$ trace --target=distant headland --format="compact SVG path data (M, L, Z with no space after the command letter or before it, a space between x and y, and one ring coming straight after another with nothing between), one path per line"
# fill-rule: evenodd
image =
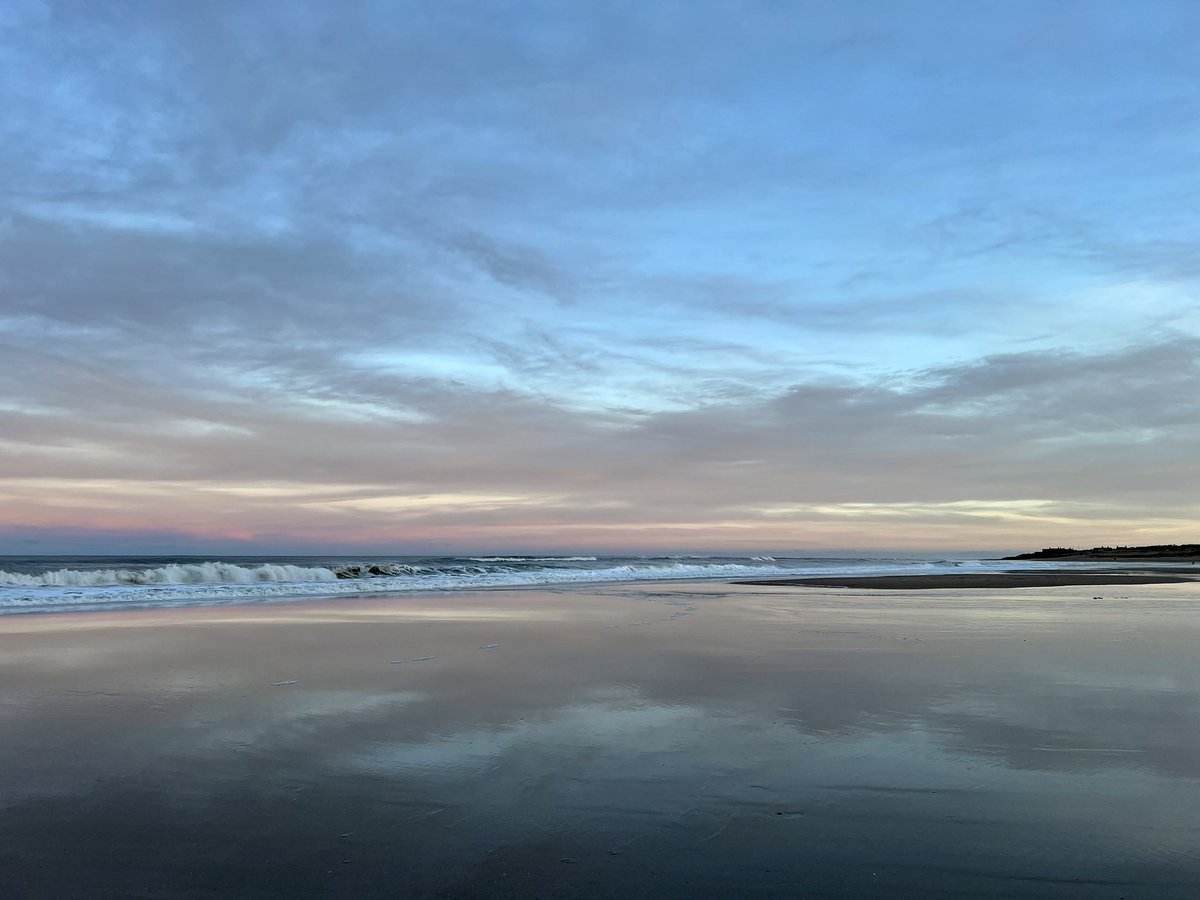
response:
M1128 547L1097 547L1079 550L1071 548L1047 548L1033 552L1004 557L1005 560L1040 560L1073 558L1088 559L1138 560L1161 559L1191 559L1200 558L1200 544L1171 544Z

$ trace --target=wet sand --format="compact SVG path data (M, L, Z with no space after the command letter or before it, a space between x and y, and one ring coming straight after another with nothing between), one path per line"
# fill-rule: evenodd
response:
M841 588L661 583L550 591L516 590L179 610L0 617L0 896L12 898L135 897L894 897L1193 898L1200 895L1200 657L1200 584L878 593Z
M1177 568L1132 572L1126 569L1096 572L1032 571L960 574L812 577L753 580L738 583L749 585L776 585L894 590L991 589L1036 588L1089 585L1132 585L1182 583L1200 580L1200 573Z

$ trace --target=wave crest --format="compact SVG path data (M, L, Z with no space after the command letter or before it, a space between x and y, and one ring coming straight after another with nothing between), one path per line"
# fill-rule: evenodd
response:
M122 585L192 584L250 584L276 582L326 582L336 580L336 574L328 568L273 564L265 564L255 567L240 566L232 563L208 562L199 564L178 564L146 569L132 569L80 570L62 569L33 575L0 571L0 584L28 587L92 587Z
M490 557L469 557L472 561L488 563L511 562L523 563L536 562L593 562L598 561L598 557L594 556L541 556L537 557L521 556L494 556Z

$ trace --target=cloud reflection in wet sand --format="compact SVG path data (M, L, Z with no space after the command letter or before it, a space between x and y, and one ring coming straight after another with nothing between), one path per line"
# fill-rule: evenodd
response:
M311 605L314 616L247 608L242 629L238 609L172 611L159 618L168 652L145 642L144 620L131 629L89 627L90 616L67 617L0 636L0 648L72 646L94 661L90 670L39 671L18 657L0 759L12 790L0 824L10 870L29 884L66 889L38 865L40 843L56 834L90 875L119 890L126 878L112 859L136 862L179 891L196 880L227 889L235 875L278 890L370 897L402 884L409 894L598 895L633 888L668 896L764 893L791 889L835 896L883 890L893 896L966 895L987 891L1051 897L1188 896L1200 885L1200 870L1191 859L1200 786L1196 753L1200 676L1190 653L1198 598L1192 585L1123 589L1129 600L1092 601L1089 588L1001 594L968 591L920 597L702 586L642 591L608 590L475 594L464 604L416 598ZM399 652L437 657L417 665L390 665ZM259 872L254 853L276 861ZM694 614L672 619L682 601Z

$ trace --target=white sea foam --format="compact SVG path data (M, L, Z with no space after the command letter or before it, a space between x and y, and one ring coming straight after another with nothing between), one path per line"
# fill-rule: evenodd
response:
M33 574L0 571L0 612L37 611L255 602L323 596L347 596L370 593L392 593L665 580L763 578L812 575L867 575L961 571L964 566L978 571L1054 567L1043 561L1025 564L998 560L846 560L690 557L601 559L589 558L478 557L407 562L371 562L306 566L271 564L249 566L225 562L185 563L138 569L62 569Z
M589 562L598 561L598 557L594 556L548 556L544 557L502 556L495 556L491 557L467 557L472 561L488 563L511 562L523 563L536 562Z
M646 560L600 567L584 564L577 568L534 566L522 568L501 564L423 566L402 564L354 564L328 568L284 566L243 567L228 563L171 566L142 570L61 570L35 575L0 572L0 611L156 606L261 601L286 598L402 592L698 578L772 576L803 573L779 566Z
M79 570L64 569L36 574L26 574L0 571L0 585L32 587L89 587L119 585L168 585L231 584L245 585L274 582L327 582L336 580L337 576L331 569L269 564L251 567L219 562L209 562L200 564L182 564L144 569L113 569Z

